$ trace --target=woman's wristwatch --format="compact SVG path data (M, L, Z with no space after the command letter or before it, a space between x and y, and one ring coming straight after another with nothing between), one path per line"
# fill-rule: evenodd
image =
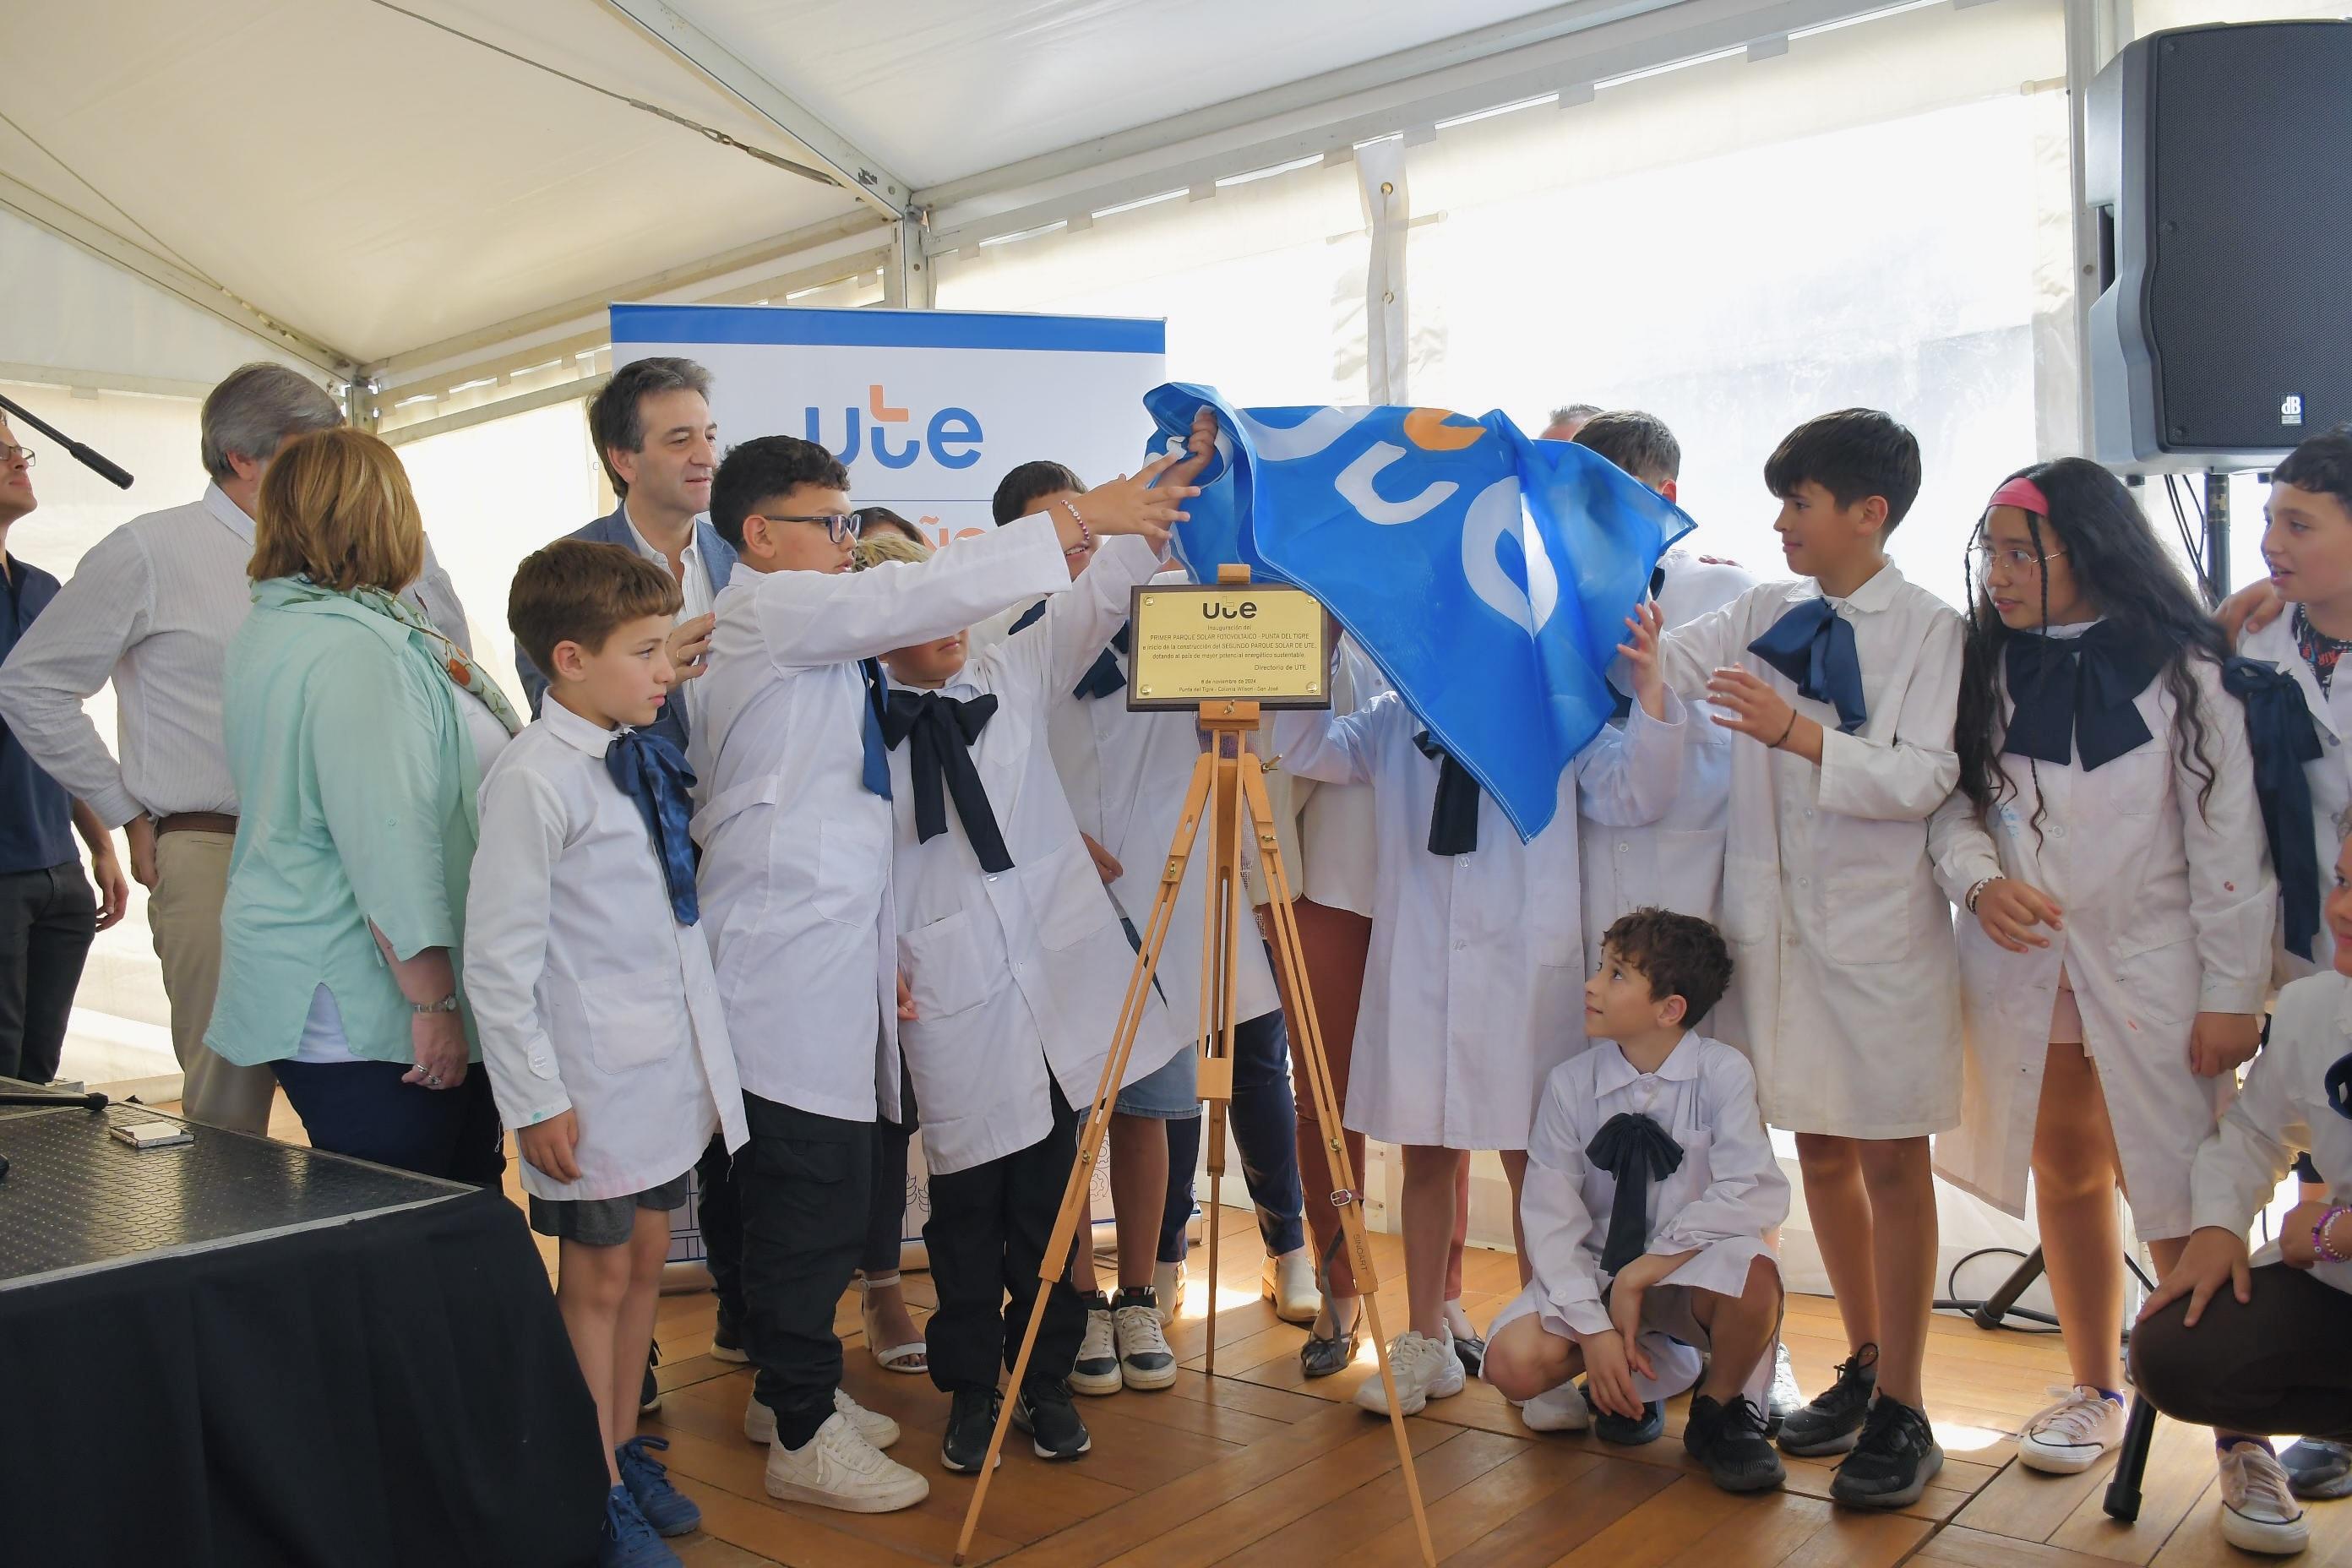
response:
M454 989L440 1000L430 1003L411 1003L412 1012L417 1016L457 1013L460 1008L457 993Z

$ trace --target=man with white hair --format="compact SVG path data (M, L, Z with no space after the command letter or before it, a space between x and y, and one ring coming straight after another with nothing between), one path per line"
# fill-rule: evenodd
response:
M1549 423L1540 434L1540 438L1549 440L1573 441L1588 421L1603 411L1596 405L1583 403L1575 403L1551 410Z
M207 395L201 414L201 456L212 481L196 502L133 518L90 548L47 612L17 640L0 671L0 717L35 763L128 837L132 875L149 891L148 918L171 1009L173 1047L184 1073L183 1110L193 1120L244 1131L265 1133L276 1082L269 1068L232 1065L204 1046L218 979L221 913L238 808L223 734L225 650L249 610L256 501L266 467L289 440L342 423L342 412L320 387L286 365L257 362L236 370ZM427 545L424 574L403 595L470 654L463 607ZM116 684L118 762L82 705L110 679Z

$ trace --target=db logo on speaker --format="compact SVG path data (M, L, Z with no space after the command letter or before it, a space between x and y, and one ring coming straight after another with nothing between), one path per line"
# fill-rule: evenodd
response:
M2280 409L2281 424L2286 426L2301 426L2304 422L2304 398L2298 395L2290 395L2283 399Z

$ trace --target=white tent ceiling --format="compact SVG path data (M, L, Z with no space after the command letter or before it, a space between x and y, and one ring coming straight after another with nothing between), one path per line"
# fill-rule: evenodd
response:
M1346 151L1349 142L1638 66L1769 38L1822 18L1887 7L1888 0L1461 0L1441 7L1360 0L1201 0L1184 8L1131 0L79 0L74 5L14 6L5 31L16 68L0 116L0 205L330 372L362 368L394 383L449 371L496 349L573 348L611 298L741 297L851 256L874 268L895 243L900 268L991 232L1177 186L1206 188L1241 159Z

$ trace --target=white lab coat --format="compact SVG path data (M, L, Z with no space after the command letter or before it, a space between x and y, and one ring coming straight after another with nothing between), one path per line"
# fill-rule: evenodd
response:
M1087 658L1070 681L1052 693L1048 730L1053 759L1079 830L1093 837L1123 869L1109 889L1118 906L1141 933L1147 924L1201 750L1194 713L1130 711L1124 691L1104 699L1078 699L1071 689L1093 660ZM1196 837L1155 975L1173 1027L1182 1037L1197 1039L1201 1025L1203 921L1213 847L1206 821ZM1280 1004L1258 929L1244 907L1236 944L1234 1022L1277 1011ZM1043 626L1032 626L1020 637L1036 636ZM1125 674L1128 661L1112 651Z
M1286 769L1328 783L1369 783L1374 787L1376 872L1373 926L1353 1047L1344 1126L1386 1142L1465 1150L1525 1150L1537 1101L1549 1070L1585 1047L1577 811L1623 823L1654 820L1676 792L1685 749L1685 708L1670 697L1664 723L1638 710L1624 731L1604 730L1560 774L1557 816L1547 828L1524 845L1497 804L1481 790L1475 850L1445 858L1426 848L1441 765L1414 744L1423 724L1392 691L1343 718L1325 712L1284 713L1276 730Z
M1067 589L1070 578L1052 520L1038 515L961 543L919 564L891 563L859 573L757 572L742 564L715 600L716 628L689 753L698 781L693 834L702 846L701 910L745 1091L812 1113L855 1121L901 1118L896 1011L897 923L891 891L891 805L863 785L864 731L867 695L857 660L953 633L1014 601Z
M2320 892L2324 900L2340 847L2339 825L2352 810L2352 669L2338 670L2343 679L2323 695L2309 665L2296 646L2290 609L2260 631L2243 637L2239 652L2248 658L2263 661L2293 677L2299 683L2323 749L2321 756L2304 766L2312 798ZM2286 951L2283 908L2275 942L2273 984L2278 985L2331 967L2335 942L2324 917L2313 942L2313 958L2309 962Z
M525 1191L547 1200L627 1197L676 1179L692 1167L717 1128L733 1149L748 1138L732 1050L707 945L699 930L677 923L652 837L637 806L612 780L604 759L614 734L549 700L541 716L502 750L479 791L481 834L470 883L463 968L500 1119L517 1130L572 1110L577 1117L579 1180L560 1183L524 1161L519 1170Z
M1140 539L1108 541L1070 593L1053 599L1042 621L983 652L940 692L963 700L993 692L1000 704L969 750L1013 865L1003 873L984 872L949 798L947 832L919 842L910 775L911 738L892 750L898 950L917 1016L898 1029L921 1114L925 1163L934 1173L958 1172L1032 1146L1052 1131L1048 1070L1073 1108L1090 1105L1108 1058L1135 960L1065 795L1048 744L1046 717L1127 617L1129 587L1154 574L1158 558ZM1160 1068L1185 1046L1156 996L1148 998L1120 1087Z
M1373 914L1377 875L1377 816L1371 785L1321 783L1301 778L1297 801L1301 867L1291 868L1296 892L1317 904L1369 918ZM1342 636L1332 676L1332 712L1342 716L1359 710L1391 688L1376 666L1352 638Z
M1654 825L1614 827L1587 819L1580 826L1584 890L1584 933L1588 969L1598 969L1603 935L1616 920L1637 909L1654 906L1717 921L1719 912L1727 823L1735 747L1744 739L1695 713L1690 725L1680 793ZM1755 579L1738 566L1703 561L1678 545L1660 563L1665 575L1656 600L1668 629L1727 606L1755 585ZM1698 1026L1734 1046L1745 1042L1737 1007L1718 1008Z
M1768 1124L1790 1131L1869 1139L1922 1136L1953 1127L1959 1114L1961 1058L1958 975L1949 905L1936 882L1927 849L1927 818L1948 795L1958 773L1951 738L1960 668L1962 622L1946 604L1905 580L1891 562L1836 609L1854 627L1867 718L1858 734L1840 733L1833 707L1798 696L1792 682L1746 649L1793 605L1821 595L1812 579L1765 583L1729 605L1665 635L1660 658L1669 684L1687 699L1701 700L1715 668L1736 664L1758 675L1824 730L1821 766L1744 736L1735 737L1720 921L1738 969L1717 1018L1736 1004Z
M1688 1314L1674 1293L1689 1289L1738 1299L1758 1258L1778 1262L1763 1237L1789 1215L1790 1192L1759 1111L1753 1069L1738 1049L1690 1030L1653 1074L1639 1074L1614 1042L1603 1041L1552 1070L1532 1130L1520 1211L1532 1280L1496 1323L1533 1311L1548 1331L1561 1336L1602 1333L1612 1329L1601 1262L1617 1192L1615 1176L1589 1161L1585 1150L1605 1124L1622 1111L1651 1116L1683 1150L1678 1169L1650 1187L1644 1252L1658 1256L1693 1254L1654 1286L1644 1308L1668 1306L1675 1321ZM1759 1386L1769 1381L1772 1358L1761 1357Z
M2241 1089L2195 1155L2191 1175L2193 1228L2220 1227L2242 1237L2272 1200L2298 1151L2307 1150L2327 1184L2330 1205L2352 1202L2352 1122L2329 1103L2325 1077L2332 1066L2352 1049L2352 981L2330 969L2289 984L2278 995L2269 1043L2248 1068ZM2311 1269L2314 1278L2337 1290L2352 1291L2352 1264L2321 1261ZM2254 1253L2256 1266L2280 1261L2274 1240Z
M2275 903L2241 703L2222 691L2216 665L2192 658L2214 784L2201 812L2202 778L2177 760L2174 700L2160 675L2135 700L2153 739L2095 769L2002 757L2016 793L1996 805L1990 833L1957 791L1931 823L1930 840L1942 886L1957 905L1983 879L2004 876L2037 887L2058 903L2064 921L2048 948L2011 954L1964 915L1958 934L1967 1056L1962 1125L1936 1141L1936 1165L1948 1180L2021 1218L2061 966L2071 983L2115 1137L2137 1234L2149 1240L2182 1237L2189 1230L2189 1164L2228 1095L2229 1076L2200 1079L2189 1070L2189 1037L2198 1012L2258 1014L2268 985ZM2003 679L2000 701L2005 717L2013 708ZM2032 822L2038 805L2044 808L2038 838ZM2053 633L2081 635L2090 623Z

